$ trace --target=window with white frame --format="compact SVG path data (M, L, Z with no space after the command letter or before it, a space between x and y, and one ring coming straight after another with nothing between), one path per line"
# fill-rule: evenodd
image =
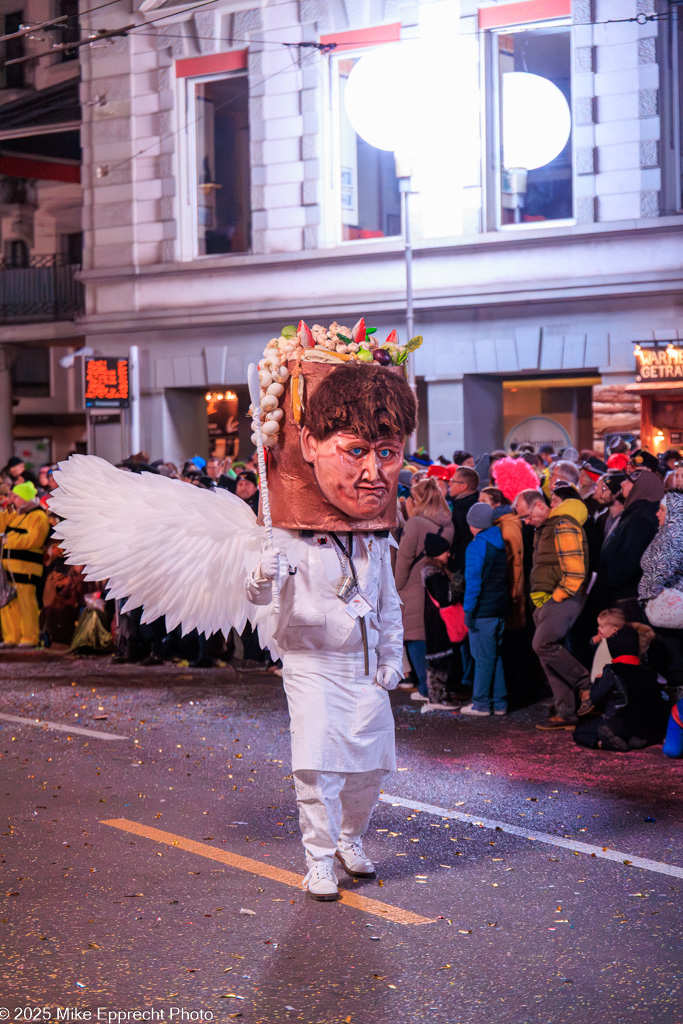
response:
M227 75L183 78L186 95L186 115L187 165L184 226L187 237L183 247L187 256L249 252L251 245L251 220L248 98L246 72L238 71Z
M337 87L336 150L337 154L336 167L339 200L337 221L338 227L337 236L342 241L349 241L401 235L401 203L393 153L374 148L356 133L347 115L344 102L345 86L352 68L361 55L345 56L333 60Z
M491 229L572 220L574 215L571 79L571 39L569 26L555 24L506 28L489 33L489 61L488 142L493 158L489 163L489 221Z

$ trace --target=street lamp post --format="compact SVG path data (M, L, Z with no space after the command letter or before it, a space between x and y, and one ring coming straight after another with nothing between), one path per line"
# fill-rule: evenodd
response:
M399 190L402 196L402 210L406 297L406 336L409 341L414 335L413 263L413 255L410 222L410 210L411 178L410 173L399 177ZM412 390L416 395L416 379L413 359L408 359L408 381ZM417 438L415 432L410 439L410 446L413 452L417 447ZM400 170L397 160L397 171Z
M412 183L411 148L414 143L413 137L415 110L414 85L405 76L406 44L380 48L362 57L353 68L346 85L345 98L346 113L356 133L377 149L394 152L399 189L402 199L402 226L405 272L406 342L414 336L413 257L410 222L410 199ZM408 380L412 390L417 391L413 359L408 359ZM409 439L413 451L416 447L416 434Z

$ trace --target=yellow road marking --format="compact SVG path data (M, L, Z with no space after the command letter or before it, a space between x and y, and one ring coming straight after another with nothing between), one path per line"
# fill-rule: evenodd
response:
M297 889L301 889L302 876L260 861L233 853L165 831L123 818L104 820L99 823L179 849L285 884ZM416 925L432 923L433 919L426 918L409 911L375 900L344 889L341 898L338 902L397 924Z

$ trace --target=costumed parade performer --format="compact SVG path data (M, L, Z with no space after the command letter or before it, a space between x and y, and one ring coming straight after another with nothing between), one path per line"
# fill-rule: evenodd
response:
M74 456L60 466L50 508L65 519L56 530L71 562L86 565L88 579L109 579L108 596L128 599L125 610L143 606L143 623L165 614L167 629L242 632L248 618L275 659L281 658L291 724L292 768L308 871L302 883L313 900L328 901L339 899L336 865L355 878L373 878L376 872L361 843L387 771L395 770L394 725L388 693L402 678L402 628L400 606L391 570L389 530L395 525L398 484L405 440L416 429L416 401L406 379L404 362L421 337L399 346L395 331L379 344L361 319L351 331L341 326L284 328L280 337L270 341L251 383L254 436L261 468L262 526L246 504L226 490L203 491L160 476L128 474L95 457Z

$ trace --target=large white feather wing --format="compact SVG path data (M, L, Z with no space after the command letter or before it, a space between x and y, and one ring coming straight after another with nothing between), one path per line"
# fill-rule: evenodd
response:
M257 566L266 533L247 504L226 490L207 491L160 475L127 473L94 456L75 455L59 465L55 478L59 486L50 499L50 509L64 518L55 531L72 564L86 565L88 580L107 580L110 597L127 599L126 608L144 607L143 622L150 622L164 614L168 631L180 624L184 633L196 629L207 634L243 630L248 616L258 625L262 643L269 643L275 623L269 623L266 608L258 611L247 603L243 578Z

